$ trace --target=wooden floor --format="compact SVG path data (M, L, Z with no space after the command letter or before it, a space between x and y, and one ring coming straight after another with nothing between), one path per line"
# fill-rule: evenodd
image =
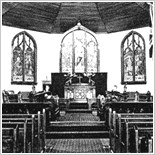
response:
M99 139L93 138L95 139L47 139L46 142L46 153L110 153L109 143L109 139Z
M72 138L63 139L59 138L61 139L46 139L46 153L110 153L110 149L109 146L110 146L109 142L109 138ZM96 116L96 114L88 113L77 113L79 112L73 113L65 113L61 112L61 115L58 119L57 117L57 121L62 121L66 122L70 121L74 122L86 121L91 122L91 121L95 122L99 122L99 117Z

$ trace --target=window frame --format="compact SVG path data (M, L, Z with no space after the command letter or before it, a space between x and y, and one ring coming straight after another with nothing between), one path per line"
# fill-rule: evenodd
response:
M12 38L11 48L12 46L11 64L11 84L22 85L37 85L37 45L35 40L30 34L25 31L23 31L15 35L13 39ZM17 81L13 79L14 67L13 68L14 62L13 64L14 52L13 54L14 50L16 47L18 47L19 44L17 42L17 46L16 45L15 48L13 48L14 44L14 43L16 40L20 35L24 35L21 37L23 37L23 41L22 39L23 45L23 49L21 53L22 53L22 61L21 59L22 63L22 81ZM26 36L32 41L34 50L33 53L34 51L34 66L32 65L34 73L33 74L33 81L26 81L25 78L25 65L24 52L26 48ZM32 60L31 61L32 63Z
M145 84L147 83L146 78L146 48L145 41L142 35L139 33L135 31L132 31L130 32L126 35L122 41L121 46L121 84ZM138 35L138 37L140 37L142 39L144 48L143 53L144 51L143 55L144 53L144 61L143 65L144 69L144 80L140 81L136 81L135 78L136 77L135 74L135 49L137 48L134 48L134 35ZM124 70L124 45L125 41L131 36L132 36L132 44L133 60L133 67L132 71L133 75L133 80L131 81L125 81L124 79L125 75Z
M100 61L99 56L100 58L100 52L98 48L98 42L95 36L95 33L91 31L85 27L83 26L79 23L77 23L77 25L65 32L61 41L60 57L60 61L59 65L60 67L59 69L61 73L63 72L74 73L83 72L81 73L94 72L99 72L100 70ZM75 34L79 31L80 31L84 33L84 45L86 48L87 38L86 40L85 35L90 35L93 39L95 44L94 46L96 49L96 60L95 65L97 66L93 68L94 70L92 71L87 71L92 67L88 66L88 59L89 61L88 57L90 54L90 53L87 48L83 55L84 63L84 67L82 71L77 71L76 68L75 61L76 63L75 59L77 52L76 54L75 47L75 36L76 38ZM72 54L71 59L72 61L70 69L71 68L70 72L65 70L64 72L63 62L62 64L63 60L63 47L66 37L70 36L69 35L71 36L70 42L72 46L71 52ZM95 70L96 68L96 71L94 71Z

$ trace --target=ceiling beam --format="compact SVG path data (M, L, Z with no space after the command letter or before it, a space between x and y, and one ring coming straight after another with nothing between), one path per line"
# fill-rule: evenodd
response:
M98 11L98 13L104 25L106 32L107 34L108 32L108 31L106 27L106 23L103 19L99 10L98 5L96 2L95 4Z

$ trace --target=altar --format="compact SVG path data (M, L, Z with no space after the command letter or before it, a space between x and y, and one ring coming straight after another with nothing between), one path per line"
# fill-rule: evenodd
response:
M73 99L76 101L74 102L79 101L87 101L87 99L94 98L96 97L96 87L87 83L78 83L76 84L68 85L64 86L64 93L65 93L64 95L66 99Z
M69 104L75 104L75 103L79 104L79 109L81 104L82 107L86 102L89 107L95 102L96 102L96 99L99 94L102 95L107 91L107 73L99 72L101 73L84 74L86 73L76 73L72 74L68 73L51 73L52 80L51 78L52 83L51 88L53 96L54 95L58 95L60 99L61 98L67 99L69 102Z
M83 26L82 26L80 22L78 22L76 26L65 32L61 42L60 57L60 72L58 73L51 73L51 90L53 95L58 95L60 99L61 98L69 99L69 103L74 104L80 104L79 108L85 104L87 104L89 108L99 94L104 96L106 89L107 91L107 73L104 73L100 72L100 57L98 45L98 42L95 36L95 33Z

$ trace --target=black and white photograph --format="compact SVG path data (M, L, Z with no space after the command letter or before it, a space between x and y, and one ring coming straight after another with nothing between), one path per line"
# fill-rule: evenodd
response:
M139 153L152 154L154 153L154 91L154 1L1 1L1 110L1 153L13 154L25 153L58 153L65 154L69 153L76 154L94 154L98 153L103 154Z

